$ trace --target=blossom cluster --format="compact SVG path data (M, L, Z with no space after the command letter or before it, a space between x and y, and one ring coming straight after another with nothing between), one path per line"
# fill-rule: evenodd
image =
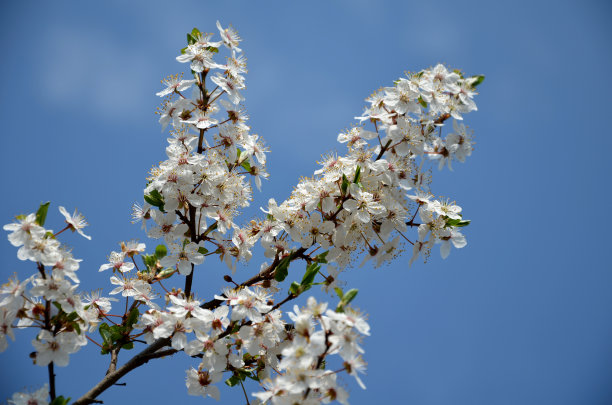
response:
M148 185L145 190L145 205L134 210L136 220L154 219L155 225L147 231L150 238L163 238L172 251L180 273L186 275L191 273L192 265L202 264L204 257L197 252L215 251L232 268L235 264L231 258L248 260L251 256L251 246L247 239L235 231L234 219L239 213L239 209L248 206L252 197L252 190L246 176L251 178L259 189L262 178L268 177L265 166L267 149L258 135L250 134L245 111L239 104L244 98L239 92L245 88L246 61L237 45L241 39L232 28L224 28L217 23L222 41L211 41L212 34L204 34L195 29L190 36L189 44L176 59L180 62L190 64L195 80L180 80L178 75L165 80L166 88L156 94L166 98L160 112L160 122L163 128L169 123L173 126L166 150L167 159L151 170ZM230 53L223 64L213 59L223 45ZM207 77L215 86L211 92L206 87ZM194 86L193 96L189 97L182 94ZM186 232L190 232L190 243L183 243ZM151 211L152 205L160 209Z
M56 234L42 226L47 213L48 203L37 212L19 216L14 223L4 225L4 230L9 231L8 239L12 245L19 248L17 253L18 259L35 262L39 271L20 283L16 275L0 288L0 351L4 351L8 345L7 337L14 339L13 328L38 327L40 331L32 342L35 348L34 363L40 366L46 366L52 362L59 366L66 366L69 362L69 354L74 353L88 342L81 331L93 326L98 322L97 306L76 292L79 280L76 274L81 260L75 259L70 251L57 240L57 235L65 230L70 229L90 239L81 229L87 225L82 215L75 212L72 216L62 207L58 207L66 220L66 227Z
M369 335L369 326L360 313L348 307L342 312L337 312L327 309L327 303L318 303L313 297L309 297L306 308L300 309L295 305L293 313L289 312L289 317L294 323L290 338L281 352L282 359L278 365L278 370L285 370L285 374L279 374L272 380L268 380L264 385L265 391L253 394L264 403L269 400L274 404L300 403L305 404L327 403L336 400L343 404L348 404L348 393L337 382L337 376L340 371L344 371L353 376L361 387L366 389L358 374L365 369L365 363L360 355L365 352L359 345L362 335ZM326 356L338 354L342 360L341 369L333 371L325 367Z
M444 199L434 199L429 187L432 175L423 169L425 161L437 161L440 169L446 164L450 169L452 160L464 161L472 152L471 134L464 125L457 122L466 113L476 109L473 99L479 77L465 78L441 64L397 80L394 86L379 90L367 99L369 105L359 120L370 122L374 127L371 132L360 125L338 134L338 142L347 144L348 154L344 156L326 155L312 178L302 179L288 199L279 205L273 198L269 201L266 219L250 225L241 232L245 235L253 235L250 242L259 237L268 257L286 254L296 245L303 247L318 246L329 251L327 261L335 263L340 271L351 264L360 252L366 252L363 262L374 258L378 266L400 254L402 241L411 244L413 252L411 263L420 255L427 257L430 247L440 242L442 258L448 257L451 244L456 248L463 248L467 243L459 229L470 222L462 219L461 207ZM442 138L440 134L445 121L451 117L455 118L453 132ZM418 234L411 240L405 233L412 227L418 228ZM418 211L422 223L414 222Z
M220 41L194 28L176 61L189 64L193 79L183 79L183 75L172 75L162 81L164 88L155 94L164 98L158 112L162 131L171 126L165 160L151 169L144 191L144 205L133 205L133 222L141 221L148 237L164 241L147 255L145 244L137 241L121 242L121 250L111 252L99 272L110 270L111 295L121 295L126 301L124 314L111 314L111 300L97 292L87 296L77 292L79 262L56 236L69 229L91 239L81 231L87 224L82 215L59 208L68 225L57 233L44 228L48 204L4 227L12 244L18 248L18 259L35 262L38 272L21 283L16 276L0 289L0 352L6 349L14 328L37 327L35 363L41 366L67 366L70 355L91 340L114 359L106 374L113 375L120 350L131 350L138 341L161 349L148 354L154 357L182 352L200 362L186 372L188 394L221 398L217 384L226 374L226 385L242 385L247 378L258 382L264 391L253 394L260 403L291 404L348 403L348 393L339 385L338 376L344 371L365 388L359 375L366 367L360 340L370 332L364 315L349 305L358 291L339 288L339 274L361 258L361 266L372 260L377 267L399 255L407 242L413 247L410 264L419 257L427 258L433 245L440 244L441 257L446 258L452 247L461 248L468 244L460 229L470 223L462 218L462 208L447 198L435 198L430 188L432 177L429 162L452 170L452 160L463 162L472 153L472 134L461 122L465 114L477 109L473 99L482 76L467 77L442 65L409 74L372 94L358 124L338 134L337 140L348 147L346 155L327 154L311 178L301 179L287 200L280 203L270 199L262 217L241 226L236 222L241 210L252 202L252 181L259 190L266 173L266 147L260 136L251 133L243 105L246 67L238 32L217 22ZM238 262L248 262L258 241L267 260L253 277L238 285L228 274L224 279L231 284L207 302L198 299L191 289L196 266L202 265L208 256L215 255L234 272ZM284 320L281 306L308 291L315 284L338 294L340 301L335 310L309 296L305 308L294 307ZM292 283L286 296L280 293L290 265L300 260L307 264L302 281ZM42 391L15 394L12 401L44 401ZM442 137L443 128L452 117L453 131ZM170 281L184 280L184 287L165 288ZM102 339L100 344L85 334L96 330ZM50 395L54 399L54 383L50 380ZM220 52L227 52L224 61L217 60ZM91 403L96 397L87 397L84 403Z

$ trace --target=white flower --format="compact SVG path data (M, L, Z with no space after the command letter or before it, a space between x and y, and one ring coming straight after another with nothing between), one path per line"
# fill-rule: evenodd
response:
M65 332L54 335L47 330L43 330L39 333L38 338L33 340L32 343L36 349L35 364L42 366L46 366L52 362L56 365L63 367L68 365L69 361L69 354L74 353L79 350L80 346L85 345L87 341L84 336L79 336L71 332Z
M163 80L163 82L167 87L161 91L155 94L158 96L162 97L170 94L176 91L177 92L183 91L187 89L192 86L195 80L179 80L177 76L171 76L168 78Z
M40 389L32 393L14 393L11 399L7 400L10 405L45 405L49 404L48 400L49 392L48 384L45 383Z
M239 53L241 52L241 49L237 47L238 44L241 40L237 32L230 26L224 29L221 25L217 20L216 25L220 33L222 39L225 45L229 48Z
M108 258L109 263L101 265L99 269L100 272L112 268L114 272L116 270L122 272L126 272L131 270L135 267L134 263L126 262L125 259L125 252L116 252L112 251Z
M12 231L12 233L8 235L8 239L11 244L16 247L22 246L24 244L32 238L38 239L42 239L45 233L45 229L36 223L36 214L30 214L24 217L17 217L18 223L4 224L3 229L7 231Z
M160 260L160 264L165 267L172 267L178 264L179 274L188 275L192 272L192 264L197 265L202 264L204 260L204 255L198 252L200 246L193 242L191 242L183 246L175 244L170 244L171 253Z
M63 206L59 206L59 210L64 217L66 222L68 226L73 232L76 231L82 236L91 241L91 236L85 235L81 229L88 225L83 215L78 213L76 209L72 215L69 214Z
M209 396L217 400L220 400L220 392L218 387L211 385L221 380L222 376L221 372L200 371L192 368L187 371L186 383L189 395L200 396L204 397Z

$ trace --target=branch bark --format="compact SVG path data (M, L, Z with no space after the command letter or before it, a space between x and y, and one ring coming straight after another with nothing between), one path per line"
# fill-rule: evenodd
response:
M122 377L134 369L141 366L150 360L157 357L162 357L156 352L160 349L170 344L170 338L166 338L157 340L132 358L117 370L109 373L97 384L89 391L73 403L73 405L83 405L100 402L96 401L96 397L113 385Z

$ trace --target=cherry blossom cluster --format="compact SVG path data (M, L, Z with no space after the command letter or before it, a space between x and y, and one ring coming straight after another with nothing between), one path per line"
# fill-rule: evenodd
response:
M8 345L7 337L14 339L13 328L24 328L33 327L41 329L32 343L35 348L34 363L40 366L46 366L53 362L59 366L66 366L69 362L69 355L79 350L87 341L82 331L94 326L98 320L98 310L91 299L83 298L76 290L79 280L76 274L81 260L75 259L70 251L59 242L57 236L68 228L90 239L81 229L87 225L82 215L75 212L72 216L62 207L58 208L64 216L67 224L64 229L56 233L42 226L48 207L46 203L38 212L19 216L14 223L4 225L4 230L9 231L8 239L12 245L19 248L17 254L19 259L36 263L38 272L21 282L16 275L0 288L0 351L4 351Z
M466 113L477 109L473 100L476 85L483 80L481 76L465 78L459 73L438 65L396 81L394 86L379 90L367 99L369 105L358 119L372 124L374 128L370 131L361 126L355 126L338 135L338 142L347 144L348 154L344 156L333 154L325 156L313 177L302 179L288 199L279 205L273 198L268 202L268 217L239 231L250 246L260 237L267 257L285 255L297 246L304 248L318 246L328 251L327 260L342 270L351 264L361 252L365 252L363 263L373 258L377 266L396 257L402 250L402 242L411 244L413 252L411 263L420 255L427 257L432 246L440 242L442 258L447 258L451 246L462 249L467 243L459 229L470 222L462 219L461 207L445 199L434 200L430 190L431 174L422 168L427 161L437 161L440 169L446 164L450 169L452 160L464 161L472 152L472 136L465 126L457 122ZM445 121L451 117L455 118L453 132L442 138L441 134ZM418 229L418 234L411 239L405 233L413 227ZM414 222L418 211L421 222Z
M265 167L267 149L259 137L249 133L248 117L239 103L244 99L240 92L245 86L246 61L237 45L241 40L233 28L223 28L217 23L222 41L212 41L212 34L204 34L195 29L189 36L189 44L176 59L182 63L189 63L195 80L184 80L174 75L164 81L166 88L156 94L166 98L160 111L162 128L170 123L173 129L166 152L168 158L152 170L145 192L145 205L136 209L134 218L145 220L151 217L156 224L147 231L150 238L163 238L172 251L180 273L186 275L191 273L192 265L202 264L203 256L197 252L216 252L232 268L232 258L248 260L251 256L249 242L233 231L237 228L234 219L242 208L248 206L252 197L252 191L247 176L260 188L262 178L268 177ZM223 64L213 60L222 45L230 51ZM191 234L190 244L182 243L187 231ZM193 95L189 97L183 94L195 85ZM210 92L207 86L207 77L215 86ZM154 205L160 210L149 210Z
M365 352L359 345L362 335L369 335L369 326L362 315L348 306L343 312L337 312L327 309L327 303L318 303L313 297L309 297L306 308L300 309L295 305L293 313L287 313L294 324L289 337L281 351L282 358L277 369L286 371L264 384L265 391L253 394L264 403L270 400L274 404L285 404L290 403L313 404L327 403L335 400L347 405L348 393L338 385L336 377L341 370L353 376L362 388L366 389L358 374L365 369L365 363L360 355ZM331 370L323 364L331 362L325 357L334 354L339 355L342 361L339 370Z
M432 195L430 162L452 170L452 160L463 162L472 152L472 134L461 122L465 114L477 109L473 99L483 76L467 77L442 65L411 74L372 94L358 124L338 134L337 140L348 147L346 155L327 154L312 177L301 179L287 200L279 203L270 198L263 217L241 226L236 222L241 210L252 202L251 180L260 190L262 178L266 179L266 146L258 135L251 134L241 92L245 87L246 60L239 47L241 39L236 31L217 22L220 41L194 28L176 61L189 64L192 80L174 74L161 81L165 87L156 94L164 99L158 112L162 131L170 127L165 160L151 169L144 191L144 205L133 205L133 222L141 221L148 237L162 242L149 254L144 243L136 241L121 242L119 250L110 252L107 263L100 265L99 272L110 270L111 295L125 299L125 313L111 314L111 299L96 292L85 296L77 293L79 263L56 237L68 229L90 239L82 230L87 224L81 214L60 209L68 225L57 233L44 228L48 204L43 204L36 213L17 217L16 222L4 226L11 244L18 248L18 259L35 262L38 272L21 283L16 276L0 289L0 352L6 349L14 328L37 327L34 363L49 367L51 401L56 398L52 365L66 366L70 355L90 340L112 358L103 383L105 389L113 385L120 376L151 359L183 352L200 363L187 371L186 384L189 394L220 399L218 384L223 378L228 386L242 385L247 378L258 382L264 390L253 394L260 403L285 404L348 403L348 393L339 385L338 376L344 371L365 388L359 376L366 369L361 341L370 331L364 315L349 305L358 291L341 289L338 275L361 258L361 266L371 260L378 267L399 255L407 242L412 246L411 264L419 257L427 258L433 245L440 244L441 257L446 258L452 247L461 248L468 244L459 229L469 224L456 202ZM234 272L238 262L249 262L258 240L269 262L262 264L258 273L238 285L229 274L223 280L232 284L206 303L191 290L196 267L204 263L207 256L215 255ZM316 284L327 292L335 291L340 300L335 310L310 296L304 309L295 305L284 320L281 306L303 294ZM125 372L116 371L118 354L144 340L148 346L123 366ZM46 387L31 394L16 393L11 403L46 403ZM300 282L294 281L282 295L283 281L297 262L304 262L307 268ZM93 403L101 391L92 389L75 403ZM452 133L441 135L450 117L454 119ZM101 343L85 334L98 331ZM163 285L178 280L184 287ZM218 57L222 50L226 55L222 62Z

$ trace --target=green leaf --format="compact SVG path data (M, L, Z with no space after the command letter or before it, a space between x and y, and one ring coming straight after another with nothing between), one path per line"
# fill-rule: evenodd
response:
M216 47L215 47L210 46L205 49L213 53L218 53L219 51L220 50Z
M484 81L485 77L484 75L475 75L477 76L472 76L469 80L469 82L474 89Z
M288 269L291 258L291 254L281 260L277 266L277 267L275 271L275 276L274 276L276 281L281 282L288 276Z
M342 177L342 182L341 186L342 194L345 195L349 185L349 183L348 179L344 173Z
M203 247L199 247L198 250L199 253L205 255L203 254L207 254L209 251L205 248Z
M76 322L75 321L72 325L75 330L79 336L81 334L81 330L79 324Z
M464 227L469 225L471 221L470 220L456 219L447 218L446 221L446 226L459 227Z
M185 47L180 50L181 54L184 54L186 51L188 47Z
M153 189L149 194L144 196L145 201L153 206L157 207L162 211L164 211L164 201L163 196L158 192L160 191Z
M358 165L356 168L355 174L353 182L354 183L356 184L359 183L361 172L361 167Z
M355 297L357 295L358 291L357 289L351 289L345 293L341 301L344 305L346 305L350 303Z
M127 350L130 350L134 348L134 346L133 342L129 342L125 344L120 348Z
M419 105L420 104L423 108L427 108L427 104L420 95L418 98Z
M246 171L250 173L251 171L251 166L248 160L249 159L245 159L241 164L241 168L242 166Z
M196 38L200 36L201 36L201 32L195 27L194 27L191 32L192 37Z
M67 405L71 398L72 397L65 398L62 396L58 396L52 401L50 405Z
M326 257L329 252L330 251L326 251L321 253L314 258L314 261L325 264L328 263L326 259Z
M76 312L77 311L74 311L67 315L66 319L71 322L77 319L78 315Z
M241 381L238 376L234 375L231 376L233 377L231 377L225 381L225 384L231 387L235 386L236 385Z
M157 257L154 255L144 255L143 254L142 259L145 265L149 270L155 268L155 267L157 263Z
M216 221L208 227L205 231L203 235L204 236L206 236L211 232L217 229L218 227L218 222Z
M289 289L290 293L297 296L298 295L300 294L300 284L295 281L293 281Z
M45 202L47 203L41 203L36 213L36 223L41 226L44 226L50 202Z
M157 246L155 250L155 255L159 260L167 255L167 249L165 245L161 244Z
M316 263L311 263L313 264L308 265L305 273L302 280L301 285L304 286L310 286L313 282L316 275L321 267L320 265Z
M335 287L334 290L340 299L342 300L344 294L341 288L339 287Z
M126 325L131 328L134 324L138 321L139 311L137 307L134 307L130 312L126 320Z
M259 382L260 380L256 373L257 372L252 372L254 373L250 373L246 375L249 378L255 381L257 381Z
M102 323L99 327L99 332L105 344L109 345L109 347L112 343L112 333L111 333L109 325L106 323Z
M194 37L189 33L187 35L187 43L190 45L194 44L196 41Z
M336 309L336 312L344 312L344 307L348 305L355 297L357 295L358 291L357 289L352 289L344 293Z
M124 333L124 327L121 325L114 325L109 328L109 330L111 333L111 337L113 342L115 342L123 338Z

